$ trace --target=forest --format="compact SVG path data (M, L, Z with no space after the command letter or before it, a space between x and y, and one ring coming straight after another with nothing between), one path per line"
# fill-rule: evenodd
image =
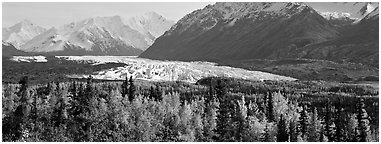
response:
M181 82L152 82L127 78L123 81L96 81L90 76L85 81L76 80L59 82L50 81L50 82L34 84L25 76L17 83L3 83L2 98L2 141L9 142L138 142L282 142L379 142L379 106L378 89L366 86L332 83L317 81L250 81L238 79L215 77L204 78L194 84Z

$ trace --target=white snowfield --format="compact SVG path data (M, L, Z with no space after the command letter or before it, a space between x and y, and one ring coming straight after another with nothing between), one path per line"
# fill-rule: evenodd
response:
M293 81L297 79L258 71L251 71L239 68L235 68L226 66L218 66L214 63L208 62L198 62L164 61L147 59L128 56L55 56L58 58L92 64L94 65L108 63L124 63L128 65L122 67L118 67L96 72L92 74L92 77L96 79L115 80L123 80L127 77L128 79L131 75L135 79L139 79L153 81L181 81L193 83L202 78L214 76L238 78L250 80L255 80L259 81L268 80L278 80ZM87 78L89 75L83 75L79 74L77 75L73 75L67 76L73 78Z
M13 56L10 60L18 62L47 62L47 60L45 56Z

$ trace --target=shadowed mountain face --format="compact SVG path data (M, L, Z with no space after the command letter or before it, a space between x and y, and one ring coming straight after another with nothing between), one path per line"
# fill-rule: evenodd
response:
M264 58L280 58L295 49L300 48L308 44L321 42L337 37L338 33L331 24L311 8L303 4L295 3L217 3L214 5L205 7L204 9L196 11L184 17L174 26L161 37L146 51L140 56L149 58L160 59L193 60L214 60Z
M371 13L370 13L358 23L340 28L341 36L335 39L320 43L308 46L301 50L295 54L300 54L298 57L320 59L326 59L334 61L344 61L367 64L371 66L378 67L379 59L378 61L379 53L379 22L378 7Z
M323 53L342 54L343 56L334 59L334 55L326 56L317 54L313 51L334 43L349 41L355 43L361 42L363 38L360 33L366 33L376 28L375 35L377 34L377 44L378 41L378 14L376 20L365 22L366 20L339 28L333 23L324 18L312 8L304 4L296 3L217 3L214 5L210 5L200 10L195 11L187 15L180 20L168 31L162 36L157 39L153 45L140 55L140 57L155 59L180 60L189 61L198 60L217 61L215 62L248 59L273 59L296 58L306 58L327 59L338 60L344 56L350 56L349 61L359 62L363 62L364 60L354 58L369 48L360 48L352 52L352 55L347 55L345 47L336 48ZM376 40L375 36L367 35L370 41ZM378 48L378 45L367 45L373 49ZM374 28L369 29L369 25L374 25Z
M4 42L2 44L2 54L3 58L5 55L6 57L11 56L17 55L20 56L24 55L28 55L28 53L21 51L15 48L12 44Z

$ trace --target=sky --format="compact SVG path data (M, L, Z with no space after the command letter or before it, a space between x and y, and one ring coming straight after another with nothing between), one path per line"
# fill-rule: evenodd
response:
M61 3L57 2L47 3L18 3L6 2L2 4L2 27L9 27L25 19L27 19L33 23L42 27L49 28L53 26L57 27L68 23L82 20L87 18L101 16L111 16L118 15L124 18L129 18L134 16L141 15L147 12L153 11L168 19L176 21L180 19L187 14L197 9L203 8L209 4L213 4L213 2L205 2L207 3L199 2L139 2L93 2L89 3L79 2Z
M47 28L56 27L73 22L79 21L87 18L101 16L111 16L118 15L127 18L143 14L147 12L153 11L163 16L168 19L176 21L180 19L187 14L195 10L204 8L207 4L214 4L214 2L93 2L89 3L81 2L70 2L66 3L60 2L53 2L49 3L45 2L41 3L31 2L2 2L2 27L9 27L25 19L27 19L37 25ZM353 3L344 3L311 2L306 3L319 11L328 11L347 12L355 14L354 7L358 7L361 5L353 6Z

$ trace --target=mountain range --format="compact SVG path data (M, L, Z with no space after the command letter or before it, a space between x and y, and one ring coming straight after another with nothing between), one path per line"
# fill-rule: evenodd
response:
M218 62L243 60L248 59L271 59L306 58L325 59L337 61L344 61L368 64L374 66L378 66L378 8L372 8L366 3L358 12L364 15L359 18L354 19L347 15L342 15L336 18L346 18L351 21L343 23L332 22L333 17L322 17L325 15L304 3L269 3L265 2L237 3L224 2L209 5L202 9L194 11L181 19L169 30L156 40L154 44L141 54L140 57L153 59L168 60L176 60L189 61L202 60Z
M56 28L54 27L47 30L32 24L28 21L23 21L9 28L3 28L3 31L6 30L3 34L3 41L11 44L19 50L32 53L37 53L49 55L138 55L152 44L156 38L162 34L172 26L174 22L165 18L154 12L148 12L141 16L137 16L126 20L119 16L101 17L90 18L80 21L67 24Z
M119 16L94 17L48 29L38 26L26 20L7 28L3 28L3 55L31 55L35 54L52 55L139 55L144 58L167 60L173 60L192 61L197 60L218 62L248 60L253 59L270 59L275 60L304 58L361 63L378 67L378 3L340 3L340 6L350 8L357 12L353 13L317 10L307 3L251 2L247 3L241 2L218 2L188 14L175 23L154 12L148 12L143 15L125 19Z

